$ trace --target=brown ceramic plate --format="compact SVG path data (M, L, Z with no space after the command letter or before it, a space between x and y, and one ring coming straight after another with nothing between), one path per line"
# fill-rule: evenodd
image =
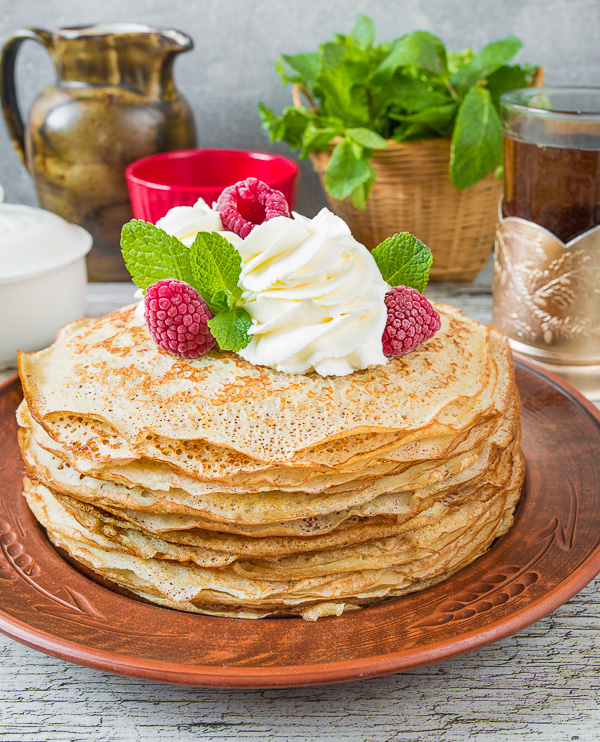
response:
M517 379L522 398L523 449L527 460L526 485L514 526L481 558L440 585L363 610L311 623L296 619L237 620L192 615L147 604L97 583L62 558L50 544L21 497L21 469L14 413L22 394L17 378L0 387L0 631L48 654L102 670L166 682L203 686L244 687L291 686L353 680L397 672L445 659L510 635L546 615L572 597L600 572L600 413L576 391L557 378L528 363L517 361Z

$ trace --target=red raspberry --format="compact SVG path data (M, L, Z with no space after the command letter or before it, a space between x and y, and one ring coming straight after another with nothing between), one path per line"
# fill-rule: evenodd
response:
M434 335L440 328L441 324L440 315L426 298L415 289L401 285L393 288L386 294L385 301L387 308L387 323L382 336L384 355L389 358L401 355L413 350Z
M272 218L279 216L290 217L290 210L284 195L279 191L272 189L265 183L254 177L250 177L223 190L216 203L216 209L222 217L223 225L243 238L247 237L256 226Z
M215 340L206 322L214 316L197 290L183 281L172 279L162 279L148 287L145 294L145 318L152 339L163 349L186 358L195 358L209 351L215 344Z

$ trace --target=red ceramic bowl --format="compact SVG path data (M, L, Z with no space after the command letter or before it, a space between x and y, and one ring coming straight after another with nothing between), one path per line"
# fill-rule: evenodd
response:
M256 177L284 194L291 209L294 203L299 172L298 164L289 159L268 153L220 149L196 149L161 153L135 161L126 168L126 177L135 218L155 222L166 214L171 207L193 205L201 196L210 207L224 188L248 177Z

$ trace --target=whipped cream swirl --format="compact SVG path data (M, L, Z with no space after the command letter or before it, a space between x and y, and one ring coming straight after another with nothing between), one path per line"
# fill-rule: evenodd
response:
M198 232L221 232L228 241L237 246L241 242L241 238L233 232L225 230L219 212L210 208L201 197L193 206L180 206L171 208L166 215L156 222L156 226L178 239L185 245L189 247L193 242Z
M242 303L254 321L250 331L253 340L239 354L252 364L269 366L287 373L306 373L314 370L321 375L347 375L356 370L387 363L382 346L382 336L388 315L383 298L389 289L369 251L353 238L347 223L325 208L312 221L295 213L292 218L276 217L258 226L237 246L242 258L242 269L239 284L243 290Z

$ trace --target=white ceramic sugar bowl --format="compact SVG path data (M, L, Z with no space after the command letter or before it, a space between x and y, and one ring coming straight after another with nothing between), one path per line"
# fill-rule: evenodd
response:
M29 206L0 203L0 369L16 364L16 350L27 352L40 349L52 343L59 328L69 322L83 317L85 312L85 292L87 280L85 256L91 248L93 238L87 231L50 212Z

